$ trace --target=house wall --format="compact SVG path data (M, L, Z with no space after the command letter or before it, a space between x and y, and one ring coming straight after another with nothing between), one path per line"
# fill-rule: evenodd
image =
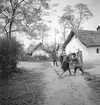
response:
M46 55L48 58L49 54L44 51L41 46L37 47L36 49L32 54L32 56L38 55L42 54L40 55Z
M88 59L88 50L86 46L82 44L78 38L74 36L71 41L70 41L66 47L65 51L66 49L66 54L70 53L71 51L71 53L76 52L77 52L79 48L82 52L83 57L83 61L89 60Z
M82 44L78 38L74 36L70 42L68 44L68 46L67 44L65 51L66 49L66 54L70 53L71 52L77 52L79 48L82 52L83 58L83 61L90 61L97 60L95 61L100 60L100 47L91 47L87 48L84 44ZM99 53L96 52L96 49L99 48Z
M88 53L89 57L88 57L90 61L100 61L100 47L92 47L88 48ZM99 48L99 53L96 52L97 48Z

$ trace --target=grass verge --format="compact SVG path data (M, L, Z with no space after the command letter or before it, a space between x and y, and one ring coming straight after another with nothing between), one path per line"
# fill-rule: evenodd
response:
M0 80L0 105L42 105L44 103L44 99L43 95L44 97L43 90L44 86L42 84L41 86L42 80L40 79L44 76L43 75L42 73L35 73L33 69L33 71L28 71L23 69L19 69L19 67L16 72L14 72L12 77L11 77L7 80Z
M100 74L98 75L91 75L90 73L86 72L85 75L85 80L86 80L89 87L91 87L93 94L93 98L94 96L93 100L98 104L96 105L100 105Z

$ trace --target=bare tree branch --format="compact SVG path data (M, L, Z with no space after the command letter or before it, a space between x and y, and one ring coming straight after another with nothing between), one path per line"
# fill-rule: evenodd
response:
M65 22L67 24L68 28L73 29L80 29L82 24L85 23L83 22L89 19L89 18L93 16L93 15L89 9L86 4L79 3L75 5L73 10L72 7L68 5L64 8L64 12L60 18L61 22L59 23L64 23Z
M0 18L1 16L0 20L4 19L3 20L1 26L2 24L3 28L4 32L9 34L7 35L9 36L8 38L10 39L12 35L10 34L13 32L20 31L24 31L28 33L28 35L34 37L32 38L40 36L40 31L42 30L41 26L42 27L40 24L41 22L41 18L43 15L44 14L41 15L41 12L42 14L44 10L45 13L45 7L44 9L42 8L43 6L41 2L43 1L39 0L5 0L1 3L3 4L0 4ZM43 0L44 5L46 2L46 0ZM41 9L40 7L41 5ZM44 22L43 24L45 24Z
M10 0L10 3L13 11L13 5L12 0Z
M21 1L17 4L15 8L17 8L21 3L25 1L26 0L23 0Z
M5 17L9 19L7 15L6 15L2 12L0 11L1 14Z
M16 30L12 30L11 32L20 32L22 30L18 29L14 29Z
M6 28L9 23L9 22L8 20L5 26L4 27L4 31L6 32L7 38L8 36L8 32Z

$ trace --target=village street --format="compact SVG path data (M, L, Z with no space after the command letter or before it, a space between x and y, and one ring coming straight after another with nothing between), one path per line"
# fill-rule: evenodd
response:
M60 68L60 63L58 67L53 67L51 63L35 63L21 62L19 65L20 68L24 68L30 71L34 70L35 72L39 73L43 73L44 77L40 79L42 79L42 83L40 85L42 86L43 84L44 88L43 91L45 95L44 101L44 105L98 105L100 104L99 101L97 103L97 99L95 102L96 96L95 98L95 94L92 90L87 84L87 80L86 82L85 77L86 73L84 76L79 72L78 71L76 76L70 76L69 73L66 73L63 77L59 78L58 79L58 74L60 74L62 72ZM85 68L85 72L86 71L93 73L93 72L94 67L93 69L87 70ZM36 70L33 68L37 68ZM43 68L44 66L44 70ZM55 71L56 69L56 73Z

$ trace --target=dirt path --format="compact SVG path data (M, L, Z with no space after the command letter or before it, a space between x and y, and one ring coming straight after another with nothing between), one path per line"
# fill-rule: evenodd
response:
M44 80L47 82L46 86L44 90L44 92L46 95L46 97L44 105L95 105L97 104L93 102L92 91L88 86L85 80L83 74L82 76L80 72L78 72L76 76L69 76L69 74L68 73L61 78L59 79L57 74L55 73L54 68L57 72L61 73L61 71L60 67L50 67L44 72L45 76Z
M23 67L27 69L32 70L33 68L37 68L38 65L38 69L36 69L36 72L39 72L45 75L44 76L42 79L43 83L40 84L43 85L44 85L44 92L45 96L44 105L97 105L99 104L95 104L97 103L93 101L94 96L91 88L89 87L88 86L86 80L83 78L86 76L81 75L80 71L79 73L78 71L76 76L70 76L69 73L65 74L62 78L59 79L57 73L61 74L60 73L62 72L60 68L60 64L58 67L54 67L49 63L39 63L35 65L34 63L23 63L19 66L22 67ZM56 70L57 72L53 71ZM41 68L42 66L42 70ZM44 68L46 69L43 69Z

